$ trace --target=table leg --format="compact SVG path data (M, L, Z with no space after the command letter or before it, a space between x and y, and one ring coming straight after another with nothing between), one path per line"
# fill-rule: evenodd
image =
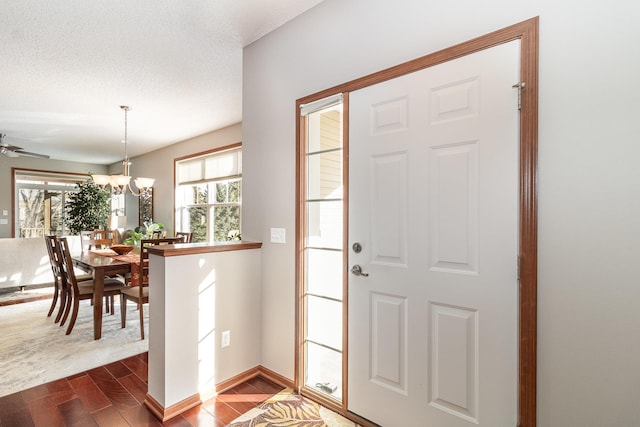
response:
M94 275L93 279L94 285L94 303L93 307L94 333L94 340L101 339L102 321L103 293L104 291L104 271L96 268L94 271Z

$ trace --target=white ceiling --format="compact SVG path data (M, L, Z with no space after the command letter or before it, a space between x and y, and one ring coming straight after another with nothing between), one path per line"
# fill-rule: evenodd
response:
M3 0L0 15L0 133L6 134L5 143L21 147L25 150L49 155L54 159L105 164L115 163L123 158L124 114L119 105L128 105L132 108L128 115L128 152L131 157L242 121L242 48L317 4L323 0L122 0L97 1L79 0Z

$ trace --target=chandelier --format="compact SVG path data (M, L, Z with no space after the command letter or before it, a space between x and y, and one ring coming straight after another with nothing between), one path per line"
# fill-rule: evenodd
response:
M155 180L152 178L144 178L140 177L135 179L134 182L139 191L138 193L134 192L130 185L131 177L129 173L129 169L131 164L128 157L127 150L127 121L130 108L129 106L119 106L125 113L124 130L124 159L122 162L122 174L118 175L91 175L94 182L102 188L104 188L109 184L113 190L117 194L125 193L128 189L131 194L138 197L148 192L151 188Z

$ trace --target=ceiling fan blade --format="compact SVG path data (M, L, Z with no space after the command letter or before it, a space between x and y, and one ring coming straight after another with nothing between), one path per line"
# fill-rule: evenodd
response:
M0 153L8 157L18 157L18 153L17 155L14 151L10 150L3 146L0 146Z
M20 147L15 146L5 143L3 140L6 135L4 134L0 134L0 153L5 155L9 157L14 157L23 156L30 157L45 158L47 159L51 157L48 155L41 154L25 151Z
M51 157L48 155L41 154L20 150L11 151L19 156L34 157L41 158L45 158L47 159Z

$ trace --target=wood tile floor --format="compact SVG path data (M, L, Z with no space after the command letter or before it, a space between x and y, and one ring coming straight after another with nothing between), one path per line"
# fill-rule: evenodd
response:
M41 426L52 427L75 426L133 427L144 426L213 426L217 427L227 425L240 415L259 405L273 395L281 391L282 387L260 377L249 380L164 423L159 422L143 404L147 389L147 369L148 353L144 353L62 379L25 390L0 398L0 427L20 427Z

